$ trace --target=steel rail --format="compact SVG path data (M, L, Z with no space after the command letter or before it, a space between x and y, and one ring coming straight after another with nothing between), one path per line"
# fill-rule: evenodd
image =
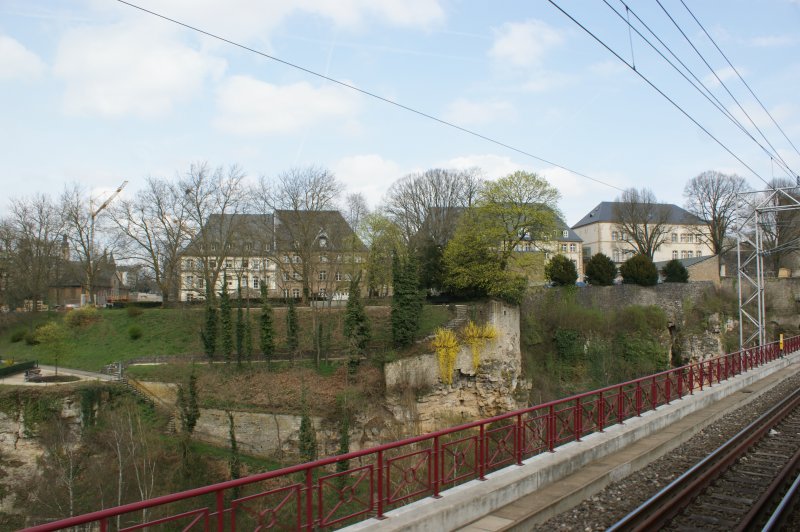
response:
M740 524L735 530L740 531L756 529L757 524L773 519L765 519L769 514L769 510L776 501L782 504L785 497L781 498L780 494L793 479L797 482L796 478L800 462L800 448L794 454L790 460L782 469L767 489L752 506L751 510L747 513ZM780 514L775 519L781 519Z
M707 487L759 440L774 426L800 405L800 390L797 390L767 411L718 448L608 529L607 532L631 531L642 531L660 529L686 507L700 493Z
M770 532L783 530L784 525L796 506L797 500L800 495L800 475L798 475L783 498L762 529L762 532Z

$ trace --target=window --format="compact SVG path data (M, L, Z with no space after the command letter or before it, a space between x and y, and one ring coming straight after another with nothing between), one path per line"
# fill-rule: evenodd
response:
M613 231L612 234L612 241L617 241L619 235L617 231Z
M185 282L187 288L192 288L193 286L193 276L190 275L186 277Z
M259 289L259 278L254 276L252 285L254 289Z
M247 268L249 267L249 263L248 259L242 259L241 262L241 267L243 268Z
M567 252L567 244L561 244L561 252Z
M563 230L562 232L562 236L563 238L567 238L569 235L569 231L567 230Z
M689 258L693 258L693 250L692 252L691 250L687 252L687 257Z
M323 254L324 255L320 255L320 262L322 263L326 263L328 262L328 258L327 255Z
M300 272L293 272L293 279L297 281L301 280L301 276Z
M569 251L573 253L574 253L577 251L577 247L575 243L570 243L569 246Z
M335 280L338 281L342 281L342 276L341 272L337 271L335 273Z
M189 292L186 296L186 300L190 302L194 300L194 294L190 293Z
M614 262L617 263L621 262L621 258L620 251L619 249L614 249L612 252L612 257Z
M324 288L320 288L318 292L319 297L324 298L326 298L326 289Z
M327 238L323 237L320 237L319 240L319 245L322 249L323 248L327 247Z
M211 269L215 269L217 265L216 260L210 260L209 262L209 266Z
M300 296L300 289L298 288L293 288L292 291L292 297L296 299L298 299Z
M185 262L185 269L190 270L194 269L194 261L191 259L187 259Z
M702 254L701 250L698 249L695 254L696 257L701 257L702 255Z
M337 263L341 263L342 261L342 257L341 255L337 255L336 257L336 261Z
M204 288L204 279L202 278L198 278L197 282L198 288Z
M678 259L678 252L677 250L673 250L672 253L672 259Z
M620 235L620 240L625 241L629 240L628 239L627 233L623 232Z
M228 268L232 268L233 266L233 260L231 259L227 259L225 262L225 267Z
M687 234L685 233L681 233L680 238L680 242L683 243L687 243Z
M282 260L283 263L289 263L290 260L288 255L284 255L281 260Z
M244 249L247 251L251 251L253 247L253 246L252 242L246 242L244 245Z
M289 293L288 289L283 289L282 294L283 294L283 298L286 299L289 297Z
M327 279L327 271L323 270L320 270L318 274L318 280L321 281L326 281Z
M228 279L227 282L227 287L229 288L233 288L233 279Z
M301 257L296 255L293 257L293 261L296 265L297 264L301 263Z
M356 255L355 258L355 263L361 263L363 259L364 258L360 255Z
M681 251L681 258L684 259L688 257L687 252L687 251L683 250L685 251Z
M671 236L671 242L673 243L677 243L678 241L678 234L676 233L672 233Z
M211 250L213 251L217 251L217 243L211 243Z
M287 281L289 280L289 276L287 272L283 272L282 275L282 277L283 281Z
M693 243L694 237L693 239L693 234L688 234L687 237L688 243Z
M230 251L232 246L230 242L226 242L224 248L226 251Z

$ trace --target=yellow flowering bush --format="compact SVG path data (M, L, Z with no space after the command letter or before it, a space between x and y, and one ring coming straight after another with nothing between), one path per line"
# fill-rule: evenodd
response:
M434 339L432 340L431 345L436 351L439 364L440 377L443 383L448 384L452 384L453 380L453 374L457 357L460 347L456 336L454 332L448 329L438 328L435 333Z

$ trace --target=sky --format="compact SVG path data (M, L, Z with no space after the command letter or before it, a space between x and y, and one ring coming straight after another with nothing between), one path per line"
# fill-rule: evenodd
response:
M0 0L0 216L8 212L8 200L43 193L57 196L66 185L79 182L101 200L127 179L126 196L134 195L148 176L175 178L196 162L242 166L251 181L307 164L328 167L353 192L363 193L371 207L378 207L391 183L408 174L431 168L479 168L491 180L519 169L540 173L561 191L560 209L571 226L601 201L612 201L627 187L649 187L660 201L682 204L686 181L707 169L742 175L757 190L768 180L800 171L800 113L800 0L683 0L785 132L784 138L680 0L630 2L629 20L644 34L643 21L692 71L731 114L745 124L754 142L667 64L610 7L626 13L620 0L559 0L554 2L635 67L635 72L548 1L408 0L131 0L135 4L475 132L519 151L485 140L238 47L223 42L113 0ZM640 77L638 71L744 162L740 162ZM664 11L673 18L710 65L705 65ZM758 125L770 144L746 121L748 116Z

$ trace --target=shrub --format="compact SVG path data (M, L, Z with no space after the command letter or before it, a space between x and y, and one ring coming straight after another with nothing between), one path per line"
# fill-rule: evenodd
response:
M27 331L24 329L18 329L11 333L10 340L12 343L16 343L21 341L26 338Z
M143 333L142 329L140 326L136 325L131 325L128 329L128 334L131 340L137 340L142 337Z
M623 283L636 284L642 286L652 286L657 284L658 280L658 272L654 264L650 258L642 254L637 254L624 262L620 268L620 272L623 278Z
M37 335L36 331L27 331L24 336L25 342L28 345L37 345L40 343L38 338Z
M665 282L685 283L688 282L689 277L689 273L686 267L677 259L673 259L666 263L666 264L662 270Z
M612 285L617 274L617 267L609 257L602 253L597 253L591 257L586 266L586 272L587 280L590 284L600 286L607 286Z
M89 305L68 312L65 316L65 321L68 326L73 328L84 327L100 319L99 313L96 307Z
M137 306L132 306L128 305L130 306L126 306L126 312L129 317L134 318L140 316L143 312L142 308Z
M554 256L545 266L545 274L546 278L556 285L562 286L569 285L573 285L577 279L577 270L575 264L565 256L560 254Z

